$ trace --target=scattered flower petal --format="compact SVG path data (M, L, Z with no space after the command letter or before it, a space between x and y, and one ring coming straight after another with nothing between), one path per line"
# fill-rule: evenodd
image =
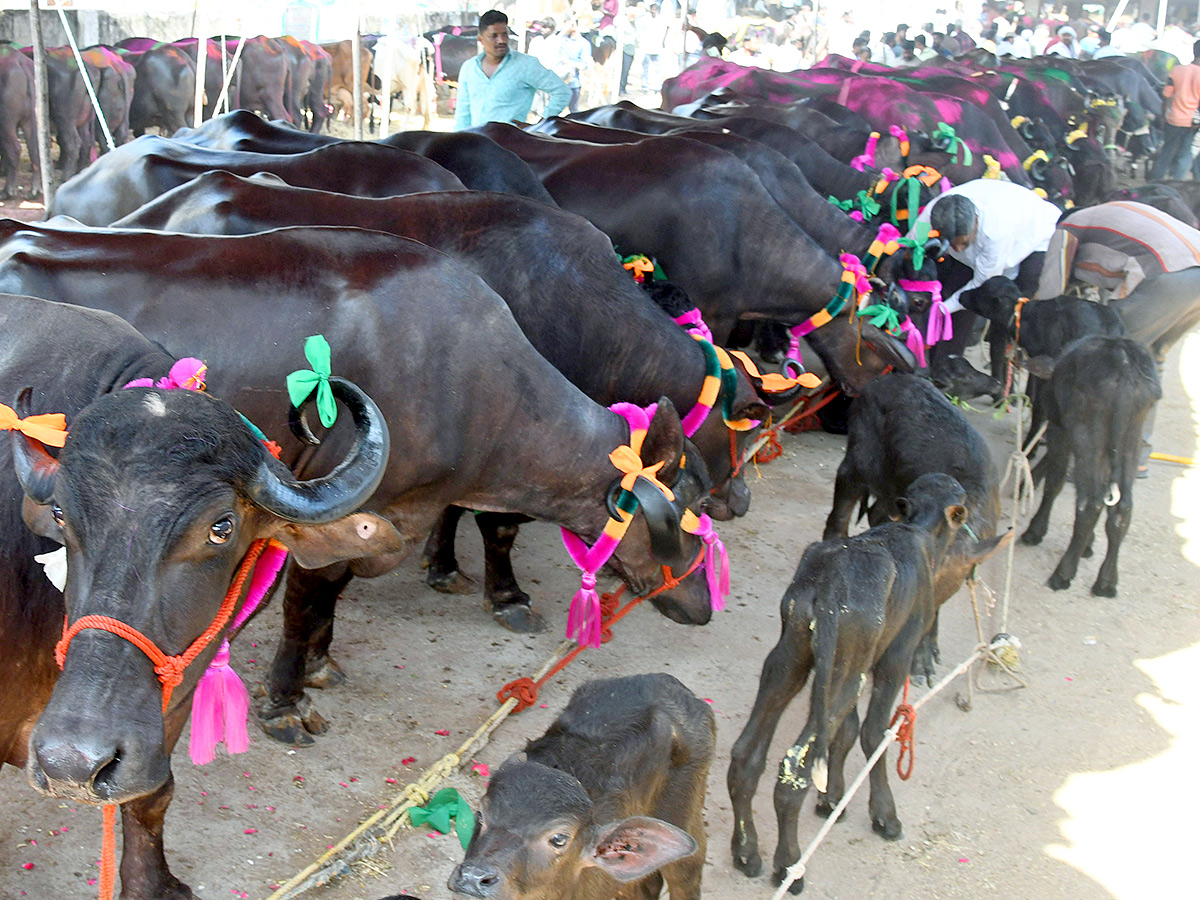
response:
M486 763L478 763L478 762L471 766L473 772L474 771L482 777L486 778L490 777L490 770Z
M402 765L406 766L410 765L416 761L415 757L410 756L401 760Z
M447 736L450 734L449 730L441 729L435 731L435 734L443 736Z

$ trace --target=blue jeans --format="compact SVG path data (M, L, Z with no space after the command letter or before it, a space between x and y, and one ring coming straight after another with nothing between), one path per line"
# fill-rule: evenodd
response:
M1197 128L1176 126L1164 123L1164 132L1163 143L1151 171L1151 179L1165 179L1180 180L1185 177L1192 159L1192 141Z

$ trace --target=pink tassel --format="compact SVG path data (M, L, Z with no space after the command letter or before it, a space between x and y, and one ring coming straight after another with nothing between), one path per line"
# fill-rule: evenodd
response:
M704 566L710 594L711 609L715 612L725 609L725 599L730 593L729 573L730 567L726 548L716 532L711 518L705 513L698 517L698 525L692 533L703 541L706 547Z
M875 239L886 245L900 238L902 234L897 227L888 222L881 225L880 226Z
M198 683L193 700L192 723L188 754L196 765L203 765L214 760L217 745L224 741L229 754L244 753L248 748L247 720L249 708L249 695L241 679L229 664L229 645L226 640L221 645L216 656Z
M853 220L857 222L862 222L864 219L863 212L856 210L849 213L849 217Z
M928 320L926 337L925 338L927 346L931 346L940 341L953 338L953 328L951 315L947 311L946 306L940 297L935 297L931 306Z
M914 354L918 360L919 367L923 368L927 367L925 352L925 342L919 330L909 316L901 327L902 334L906 335L906 345Z
M853 158L850 163L851 167L861 172L874 166L876 149L880 136L878 132L872 131L868 138L864 149L864 153Z
M601 612L600 599L596 589L596 582L594 573L584 572L581 576L581 587L574 596L569 609L567 625L567 637L576 639L580 645L590 645L597 648L601 645Z

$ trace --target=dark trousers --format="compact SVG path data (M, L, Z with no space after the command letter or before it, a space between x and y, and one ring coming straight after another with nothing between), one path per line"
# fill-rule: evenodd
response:
M1192 141L1197 129L1192 127L1184 127L1164 124L1163 142L1151 171L1151 179L1165 179L1180 180L1185 177L1192 159Z
M624 94L627 92L627 88L628 80L634 58L634 54L623 54L622 59L621 72L619 86L619 93Z

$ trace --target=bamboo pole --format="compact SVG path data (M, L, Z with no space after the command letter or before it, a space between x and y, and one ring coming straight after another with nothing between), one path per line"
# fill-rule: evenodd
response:
M47 212L51 207L55 192L54 167L50 144L46 54L39 9L37 0L30 0L30 19L33 50L37 139L43 199Z
M361 14L357 3L355 9L355 29L352 39L352 49L353 113L354 139L361 142L364 138L363 129L363 78L361 52L362 48L361 37Z
M196 0L194 15L195 30L197 39L196 84L193 125L198 128L204 120L204 99L208 56L207 52L208 42L205 34L207 22L199 16L200 2Z

